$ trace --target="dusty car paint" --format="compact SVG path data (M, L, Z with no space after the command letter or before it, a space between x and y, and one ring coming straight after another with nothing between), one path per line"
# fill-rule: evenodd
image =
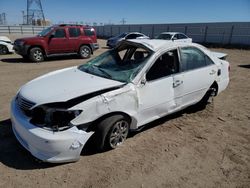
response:
M94 133L94 129L89 129L89 125L102 117L109 116L113 114L122 114L130 118L130 130L135 130L147 123L169 114L173 113L200 101L207 92L212 84L217 83L218 89L216 95L225 89L229 83L228 62L220 59L208 50L198 44L176 43L159 40L144 40L132 40L123 42L121 45L131 45L134 47L142 47L150 52L150 56L144 60L145 64L131 81L127 82L122 82L80 71L77 67L69 68L53 72L38 78L24 85L13 100L11 105L12 123L13 130L20 143L36 157L44 161L51 162L65 162L78 160L82 149L90 137ZM209 57L213 64L205 67L189 71L179 72L151 81L147 77L155 62L168 52L174 53L179 56L185 47L191 47L201 51ZM74 118L70 122L69 128L60 130L46 125L40 125L38 120L32 125L32 116L26 115L20 108L19 96L25 98L20 102L31 106L31 111L44 105L48 110L57 105L64 111L76 113ZM45 124L48 112L45 113ZM47 90L50 88L55 88L52 90ZM58 84L63 82L65 85Z

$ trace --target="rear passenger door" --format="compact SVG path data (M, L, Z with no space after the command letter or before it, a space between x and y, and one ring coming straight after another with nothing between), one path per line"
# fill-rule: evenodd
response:
M173 85L175 89L175 97L180 105L184 107L197 102L200 101L214 81L216 77L217 73L217 67L209 57L203 52L199 49L195 47L184 47L179 49L180 55L180 73L174 76L174 81Z
M80 46L80 42L79 39L80 41L79 37L81 36L81 32L79 27L70 27L68 28L69 42L69 48L70 52L78 52L78 50Z

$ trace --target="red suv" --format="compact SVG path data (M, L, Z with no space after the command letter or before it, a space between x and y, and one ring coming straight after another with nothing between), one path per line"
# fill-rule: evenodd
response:
M32 61L39 62L43 61L45 57L53 56L61 54L79 54L80 57L85 59L90 57L94 50L98 49L99 47L97 40L95 29L89 26L77 25L61 24L63 25L56 25L49 27L45 29L36 36L34 37L17 39L14 43L14 49L16 53L24 57L22 58L27 58Z

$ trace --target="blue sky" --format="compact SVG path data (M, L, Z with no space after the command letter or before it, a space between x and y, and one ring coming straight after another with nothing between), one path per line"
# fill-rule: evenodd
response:
M61 22L77 22L90 23L97 22L98 24L103 23L121 24L121 20L125 17L127 24L135 24L142 23L140 24L155 23L186 23L209 22L219 22L250 21L250 0L170 0L104 0L93 0L89 1L79 0L41 0L44 11L45 17L50 20L55 24ZM22 23L22 10L26 10L26 0L0 0L0 13L5 12L7 16L7 22L10 24L15 24ZM34 4L32 7L35 8Z

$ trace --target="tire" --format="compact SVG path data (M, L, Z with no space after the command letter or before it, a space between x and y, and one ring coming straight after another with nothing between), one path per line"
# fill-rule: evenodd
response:
M98 151L103 151L111 149L114 149L118 147L124 143L128 135L130 123L127 118L126 118L122 115L116 115L109 117L100 122L97 127L97 138L96 136L97 142L97 148L100 150Z
M203 97L197 104L197 106L201 108L205 108L207 104L209 104L213 102L213 97L216 96L217 90L215 87L210 87L209 89Z
M22 58L25 60L29 60L29 57L26 55L22 55Z
M84 45L80 47L79 52L79 56L83 59L85 59L90 58L91 54L91 50L90 47L89 47L85 45Z
M31 49L29 53L29 59L34 62L42 62L44 59L44 55L42 49L38 47L35 47Z
M4 45L0 45L0 55L4 55L9 53L8 48Z

